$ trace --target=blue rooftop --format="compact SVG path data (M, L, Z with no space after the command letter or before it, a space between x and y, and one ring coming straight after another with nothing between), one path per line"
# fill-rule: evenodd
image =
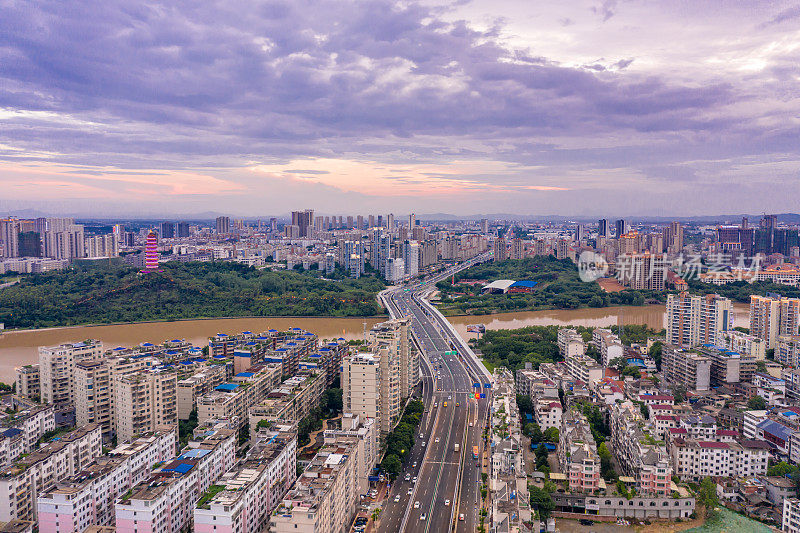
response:
M537 282L533 281L525 280L520 280L522 281L517 281L513 283L510 287L515 287L532 288L537 285Z
M8 437L12 437L21 434L22 432L20 429L16 428L9 428L2 432L2 435Z
M203 457L209 454L213 450L195 448L186 451L176 458L179 459L195 459Z
M214 388L216 389L214 390L227 391L234 391L237 387L238 389L239 385L234 383L223 383Z
M792 431L787 427L774 421L767 419L756 425L758 428L773 435L786 442L788 442Z
M143 343L142 342L141 346L148 347L155 346L151 343L147 342Z
M236 373L236 377L251 377L255 375L253 372L241 372L237 374Z
M181 474L185 474L189 472L195 466L190 463L180 463L170 468L164 468L163 471L168 471L177 472Z

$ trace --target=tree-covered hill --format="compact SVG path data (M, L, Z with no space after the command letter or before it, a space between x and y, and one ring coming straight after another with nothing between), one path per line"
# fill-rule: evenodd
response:
M141 275L136 268L121 264L108 264L100 266L80 265L66 270L24 276L19 284L0 290L0 320L9 328L49 327L94 323L127 322L231 316L371 316L381 312L375 296L385 285L375 277L334 280L322 279L320 272L275 271L263 270L227 262L162 263L163 272Z

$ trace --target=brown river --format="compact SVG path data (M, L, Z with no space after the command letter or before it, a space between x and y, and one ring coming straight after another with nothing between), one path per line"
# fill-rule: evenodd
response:
M11 383L15 379L14 367L38 362L38 346L48 346L88 339L99 339L109 348L120 346L134 346L144 342L158 343L172 339L184 339L197 346L205 346L208 337L220 332L233 334L245 331L261 332L270 329L284 329L299 327L315 333L322 339L341 337L349 340L363 338L365 323L368 329L382 318L334 318L322 317L300 318L282 317L268 318L264 317L198 320L61 328L7 332L0 334L0 381ZM491 315L450 317L450 321L465 339L475 335L465 331L469 324L483 323L487 329L510 329L533 325L579 325L602 327L619 324L621 314L624 324L646 324L655 329L663 328L664 305L652 305L640 307L616 307L507 313ZM748 305L734 304L734 326L749 326Z

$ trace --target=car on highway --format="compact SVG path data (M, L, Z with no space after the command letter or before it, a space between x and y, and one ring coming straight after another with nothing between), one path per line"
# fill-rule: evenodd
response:
M406 474L405 479L405 481L409 481L411 480L411 476L410 474Z
M424 437L424 436L421 432L419 435L420 440L421 439L425 438Z
M397 503L399 502L401 497L399 496L401 495L396 495L394 499L394 502Z
M413 492L413 488L409 488L407 491L407 495L411 495Z
M426 514L424 513L423 512L420 516L420 520L422 521L426 520Z
M469 422L469 427L473 427L473 422Z
M418 463L416 462L418 461L414 461L412 464L412 468L416 468Z
M438 437L435 438L435 443L439 443L440 442L440 438Z
M417 478L415 475L412 479L412 483L416 484L417 480Z
M445 506L450 506L450 502L451 503L449 499L446 499L444 503Z
M420 507L420 503L419 501L415 501L414 504L414 508L417 509Z
M463 521L465 520L465 516L462 512L460 515L459 513L459 521Z

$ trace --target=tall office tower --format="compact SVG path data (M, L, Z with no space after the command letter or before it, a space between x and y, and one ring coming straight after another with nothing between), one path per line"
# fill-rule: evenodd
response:
M314 228L315 232L318 232L323 231L324 227L324 217L322 216L316 216L314 220Z
M413 230L416 226L416 217L415 213L413 213L409 215L409 232L412 232Z
M278 226L278 221L276 217L271 217L270 220L270 231L273 232L277 232Z
M368 215L368 224L369 228L374 228L375 226L375 216L373 215Z
M525 258L525 248L524 241L519 238L515 238L512 242L512 251L511 258L517 260L521 260Z
M379 264L381 267L380 271L385 276L387 275L386 268L387 260L393 258L392 251L392 236L388 234L382 233L380 237L379 246Z
M608 238L611 236L609 232L610 226L610 221L607 219L598 219L598 236Z
M687 347L703 344L724 345L724 334L732 329L732 305L729 299L716 295L692 296L685 292L678 294L671 294L667 295L666 314L666 343Z
M481 219L480 223L481 233L485 235L488 234L489 228L488 219L483 218L485 219Z
M494 242L494 246L493 253L494 251L493 261L503 261L508 259L508 254L506 242L505 238L499 236Z
M158 239L156 234L151 230L147 237L145 248L145 269L140 272L145 273L151 273L159 270L158 251Z
M125 229L124 225L119 224L117 224L113 226L113 228L112 232L119 243L123 242L124 235L125 233Z
M12 257L18 257L19 253L19 221L16 219L10 218L6 219L0 220L0 238L3 242L3 249L2 247L3 256L7 258Z
M310 209L303 211L292 211L292 225L295 225L299 227L299 237L310 237L310 230L313 226L314 215L314 211Z
M382 215L378 215L377 218L377 226L380 227L384 227L383 222L383 217Z
M346 227L349 229L353 229L354 225L354 219L352 215L348 216L347 217Z
M377 228L371 227L369 232L370 242L370 263L373 268L380 271L380 244L381 230Z
M189 222L178 222L175 227L176 228L176 232L175 236L178 238L188 238L190 235ZM261 221L259 221L259 230L260 228Z
M77 361L101 356L103 352L103 343L94 339L81 342L48 347L39 347L40 390L42 403L52 403L57 411L68 410L74 407L74 366Z
M575 241L579 243L585 240L586 235L585 234L585 228L583 224L579 224L576 226L575 233Z
M216 234L226 234L230 233L230 218L226 216L221 216L216 218Z
M358 215L356 218L356 226L358 230L362 230L365 229L364 226L364 219L363 215Z
M394 215L390 213L387 217L387 230L391 233L395 232L394 231Z
M778 335L797 335L800 316L800 299L796 298L774 297L765 297L752 295L750 303L750 335L764 340L767 349L775 348Z
M162 222L160 225L159 232L161 239L174 238L175 236L175 224L171 222Z
M405 275L410 278L418 275L420 247L418 242L414 241L406 241L404 245L404 261Z
M628 232L628 225L625 219L618 219L615 223L615 237L619 238L619 237Z
M663 229L664 242L664 246L667 252L672 253L679 253L683 247L683 226L678 222L674 221L668 226Z

